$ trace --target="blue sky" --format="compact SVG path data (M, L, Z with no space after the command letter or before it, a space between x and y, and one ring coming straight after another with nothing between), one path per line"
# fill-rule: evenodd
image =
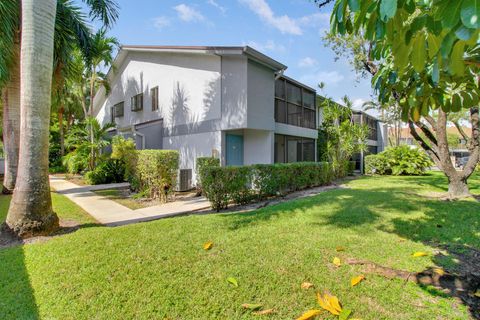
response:
M287 75L315 88L320 81L326 83L325 94L337 100L347 94L357 108L365 101L370 100L372 91L368 80L359 81L347 61L341 60L335 62L331 49L323 47L322 35L329 26L330 8L319 10L310 0L154 0L118 0L121 10L119 20L110 33L118 38L121 44L168 45L249 45L283 63L288 66Z

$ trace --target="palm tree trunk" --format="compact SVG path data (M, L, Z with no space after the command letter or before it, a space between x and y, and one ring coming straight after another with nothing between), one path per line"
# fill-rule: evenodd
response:
M53 51L54 29L56 9L56 0L23 0L22 4L21 79L21 107L20 148L17 180L6 221L7 226L16 234L21 237L48 234L55 230L58 226L58 218L52 209L48 172L49 127L51 98L51 86L53 67Z
M94 65L92 68L92 72L90 84L90 101L89 116L93 118L93 109L94 103L93 105L94 99L94 86L96 74L96 68ZM93 127L94 126L90 125L90 141L91 145L90 164L90 170L93 170L95 166L96 159L95 158L95 151L93 146L94 140L94 136Z
M63 157L65 153L64 138L64 121L63 123L64 110L65 110L63 105L59 108L58 113L59 128L60 142L60 155Z
M3 91L3 138L5 161L5 169L2 192L6 194L12 193L14 189L17 175L19 150L20 128L20 66L19 62L20 54L20 45L18 42L15 46L15 54L14 63L10 71L11 72L10 79Z

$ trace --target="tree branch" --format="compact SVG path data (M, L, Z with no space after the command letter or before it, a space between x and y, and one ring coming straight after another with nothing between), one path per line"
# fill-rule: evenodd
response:
M315 4L317 4L318 7L321 8L325 6L334 1L335 0L314 0Z
M468 161L465 166L463 172L463 176L465 180L472 174L480 160L480 127L479 108L475 107L470 109L470 116L472 127L472 136L470 146L471 144L470 156Z
M415 124L418 128L419 127L428 139L434 146L436 148L438 148L438 142L435 136L425 124L419 121L416 121Z
M469 144L471 144L470 138L466 133L461 126L458 121L452 121L452 122L466 142L467 147L471 152L470 148L473 147Z
M417 132L414 124L412 121L408 121L409 129L410 129L410 133L412 136L420 145L423 148L436 164L436 165L440 167L440 159L436 151L431 148L422 138Z
M428 115L429 116L424 116L425 119L430 125L434 131L436 130L436 126L437 126L435 119L432 116Z

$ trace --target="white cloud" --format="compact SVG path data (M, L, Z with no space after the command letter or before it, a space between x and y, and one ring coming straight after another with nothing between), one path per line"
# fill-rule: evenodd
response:
M247 45L259 51L264 52L271 52L282 53L286 51L286 47L280 44L275 43L273 40L268 40L267 42L263 43L261 43L253 41L249 41L248 43L244 43L244 45Z
M317 65L318 61L313 58L309 57L305 57L299 61L298 65L303 68L312 67L316 65Z
M303 75L305 76L300 77L300 81L306 83L312 87L316 88L319 83L321 82L325 83L327 90L331 88L336 86L346 78L343 75L336 71L319 71L314 73L308 74Z
M240 2L245 4L266 23L271 26L279 30L283 34L301 35L303 32L296 20L293 19L286 15L280 16L276 16L271 8L265 0L240 0Z
M352 108L356 110L363 110L363 104L368 101L362 98L357 98L352 101Z
M153 23L154 27L158 30L161 30L170 25L170 19L164 16L160 16L153 19Z
M200 22L205 21L205 17L198 11L192 7L189 6L185 4L180 4L174 7L175 11L176 10L178 17L182 20L186 22Z
M298 19L298 23L303 26L308 27L324 27L329 26L330 22L330 14L328 13L316 13L314 14L302 17Z
M208 0L207 3L215 7L219 10L220 10L222 14L225 14L226 12L226 8L217 3L215 0Z

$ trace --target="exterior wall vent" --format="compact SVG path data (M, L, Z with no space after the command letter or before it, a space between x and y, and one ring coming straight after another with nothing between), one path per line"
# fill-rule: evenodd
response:
M192 169L180 169L179 182L179 191L187 191L192 189Z

